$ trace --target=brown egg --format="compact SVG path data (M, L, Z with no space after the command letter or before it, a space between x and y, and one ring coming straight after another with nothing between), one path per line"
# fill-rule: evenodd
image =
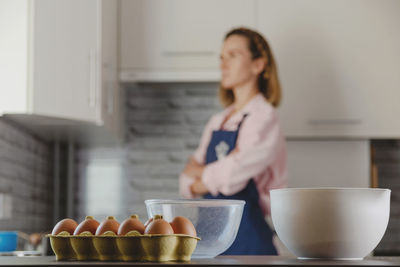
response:
M134 214L136 215L131 215L130 218L127 219L122 222L118 230L118 235L125 235L129 232L134 230L140 232L138 233L143 234L145 229L145 227L141 221L139 219L138 215Z
M108 216L106 220L101 223L97 228L95 235L101 235L105 233L106 232L111 231L117 234L119 226L119 224L117 220L112 216Z
M155 215L152 222L149 223L145 229L145 234L163 234L167 235L174 234L173 230L170 224L166 221L165 221L161 215Z
M190 220L185 217L181 216L176 216L170 224L175 234L183 234L192 236L196 237L196 230L194 226Z
M74 235L79 235L84 232L91 232L94 236L99 225L99 222L96 220L91 216L86 216L85 220L80 223L76 228L74 232Z
M53 229L52 234L53 235L57 235L62 232L68 232L71 236L73 233L77 226L78 225L76 221L72 219L67 218L58 222Z

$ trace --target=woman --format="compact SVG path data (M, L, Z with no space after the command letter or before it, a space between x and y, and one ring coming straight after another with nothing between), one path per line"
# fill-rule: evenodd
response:
M287 183L286 172L286 155L285 142L279 124L275 109L279 104L281 95L276 66L270 49L265 39L257 32L244 28L239 28L231 31L226 35L222 49L220 66L222 74L219 93L221 102L226 108L221 112L213 116L206 125L198 148L188 162L180 178L180 192L182 196L188 198L203 197L209 199L240 199L246 201L242 219L237 236L233 244L224 254L243 255L277 255L276 250L272 242L272 233L264 217L269 214L269 189L285 187Z

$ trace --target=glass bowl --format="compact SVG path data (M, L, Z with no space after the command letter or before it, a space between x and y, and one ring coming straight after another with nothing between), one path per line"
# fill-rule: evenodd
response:
M197 232L197 236L201 238L191 258L212 258L222 253L229 248L235 239L238 231L242 216L245 201L237 200L213 200L205 199L183 200L174 200L152 199L145 202L149 218L157 214L163 215L164 219L170 222L177 216L183 216L191 220L195 227Z

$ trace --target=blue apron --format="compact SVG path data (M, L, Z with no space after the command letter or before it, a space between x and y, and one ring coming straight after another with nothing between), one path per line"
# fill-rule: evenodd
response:
M227 196L220 193L214 197L209 193L203 196L205 199L234 199L246 201L243 212L242 218L236 238L230 248L222 254L229 255L277 255L277 252L272 242L272 232L265 220L261 209L259 205L259 195L254 180L250 179L246 187L241 191L233 195ZM207 150L206 159L206 164L208 164L218 160L218 156L220 157L229 154L235 147L239 130L247 114L245 114L240 122L236 131L229 131L221 130L213 131L211 139Z

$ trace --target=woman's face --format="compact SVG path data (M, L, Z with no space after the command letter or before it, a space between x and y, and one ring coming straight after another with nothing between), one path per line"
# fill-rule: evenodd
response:
M256 66L254 66L256 60L252 60L252 56L250 51L248 48L248 41L246 37L238 35L231 35L224 41L221 53L220 60L220 67L222 76L221 81L222 88L231 89L253 81L253 80L258 78L257 77L260 72Z

